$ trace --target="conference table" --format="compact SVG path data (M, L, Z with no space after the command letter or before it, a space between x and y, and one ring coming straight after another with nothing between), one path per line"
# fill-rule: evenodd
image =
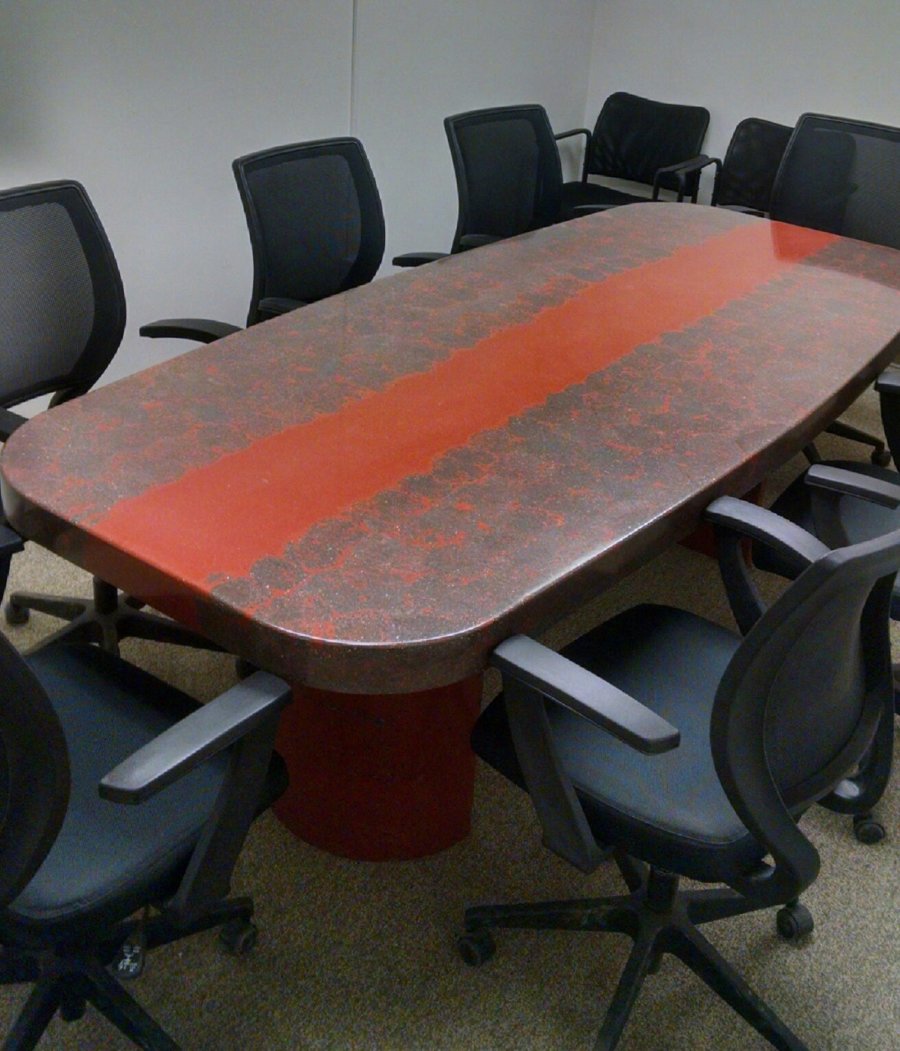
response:
M375 859L419 856L458 842L469 830L475 765L467 742L490 652L511 633L537 633L695 528L707 503L719 494L745 494L816 435L858 396L900 349L900 252L701 205L648 203L610 210L405 271L195 349L36 416L12 435L0 459L3 507L22 534L208 636L226 649L297 684L278 737L293 779L277 813L302 838L338 854Z

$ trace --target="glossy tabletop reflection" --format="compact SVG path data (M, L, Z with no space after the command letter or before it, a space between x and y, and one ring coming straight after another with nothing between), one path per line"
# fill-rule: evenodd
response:
M51 549L201 630L228 648L294 681L331 690L388 693L445 685L480 671L492 646L513 632L536 630L695 526L701 508L717 493L744 493L842 411L900 348L900 252L701 206L649 204L615 209L389 277L197 349L36 417L13 436L2 453L3 501L13 525Z

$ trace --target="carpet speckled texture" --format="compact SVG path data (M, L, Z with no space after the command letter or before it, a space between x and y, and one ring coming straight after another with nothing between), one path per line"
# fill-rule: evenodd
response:
M234 878L234 891L255 896L260 944L248 958L234 959L221 952L215 934L203 934L154 952L132 992L186 1050L263 1049L270 1051L452 1051L584 1050L591 1047L630 944L624 936L501 931L495 958L477 971L460 962L454 944L467 903L593 896L620 892L618 876L610 864L586 878L543 849L529 801L490 770L479 771L473 832L465 842L440 855L414 862L375 864L339 860L297 841L269 814L256 823ZM752 914L705 927L708 936L807 1043L820 1051L892 1051L900 1046L900 952L898 946L900 903L900 787L897 777L877 809L889 837L876 847L857 844L848 819L814 808L803 823L822 855L822 874L804 898L816 918L816 932L802 944L786 945L775 933L773 912ZM645 985L620 1047L625 1051L744 1051L769 1046L678 962L669 957ZM648 600L686 606L729 624L730 618L713 561L676 547L548 633L544 640L557 646L620 608ZM128 641L124 654L202 698L212 697L233 682L233 662L225 656ZM10 586L58 592L89 589L88 576L30 544L16 560ZM53 1021L41 1049L108 1051L132 1046L90 1008L82 1022ZM35 616L27 627L3 628L19 647L31 645L55 626L48 618ZM0 989L0 1029L6 1030L28 991L22 986ZM853 408L852 421L871 428L877 421L877 404L869 395ZM826 438L820 448L829 455L865 456L860 447ZM782 472L781 482L804 467L799 457Z

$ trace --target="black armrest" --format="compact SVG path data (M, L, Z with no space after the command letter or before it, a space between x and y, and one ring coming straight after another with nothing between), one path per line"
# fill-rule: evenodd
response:
M100 781L100 796L113 802L135 804L142 802L251 731L274 711L284 707L291 699L291 688L282 680L268 673L258 671L179 722L124 760Z
M495 243L503 239L500 235L481 234L473 233L463 235L459 240L459 251L465 251Z
M554 139L558 141L577 135L583 135L589 143L591 134L588 128L574 128L554 135Z
M888 367L878 378L875 384L875 388L879 393L892 394L900 394L900 369L893 367Z
M890 451L896 466L900 469L900 369L893 367L889 367L880 375L875 384L875 388L880 397L882 424Z
M258 313L264 319L270 319L298 309L309 304L308 302L286 297L265 297L258 302Z
M698 175L701 169L710 164L720 165L719 160L703 155L699 155L682 162L657 169L654 176L652 198L654 200L658 200L663 178L668 175L674 175L678 183L678 195L677 200L681 203L688 188L687 180L689 175ZM695 179L691 197L692 202L696 204L699 182Z
M413 252L403 254L396 256L392 259L392 264L399 267L417 267L447 257L448 253L438 252Z
M804 477L806 484L817 489L867 500L876 504L893 509L900 506L900 476L897 483L888 482L855 471L823 464L816 464L809 468Z
M23 539L13 530L3 523L2 508L0 508L0 598L2 598L5 591L12 556L25 549Z
M172 319L164 319L143 325L139 330L140 335L150 338L165 338L186 339L203 343L209 343L242 330L238 326L210 319L198 318L176 318Z
M15 430L27 421L26 417L7 409L0 409L0 441L6 441Z
M527 636L519 635L506 640L493 651L491 662L504 675L511 675L598 726L637 750L647 754L658 754L677 747L680 740L679 731L664 719L608 682Z
M764 508L732 497L722 497L710 503L703 516L716 527L720 571L732 611L741 632L746 635L767 609L751 573L742 543L745 538L768 546L788 568L791 577L797 576L813 562L827 554L829 547L799 526Z

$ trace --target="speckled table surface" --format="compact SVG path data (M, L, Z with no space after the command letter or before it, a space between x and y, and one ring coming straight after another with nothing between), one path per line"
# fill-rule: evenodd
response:
M296 682L332 690L387 693L443 686L479 672L496 642L516 631L535 631L691 529L713 495L745 492L840 413L900 348L900 252L700 206L649 204L616 209L404 272L204 346L36 417L14 435L2 453L3 501L13 525L49 548L207 633L228 648Z

